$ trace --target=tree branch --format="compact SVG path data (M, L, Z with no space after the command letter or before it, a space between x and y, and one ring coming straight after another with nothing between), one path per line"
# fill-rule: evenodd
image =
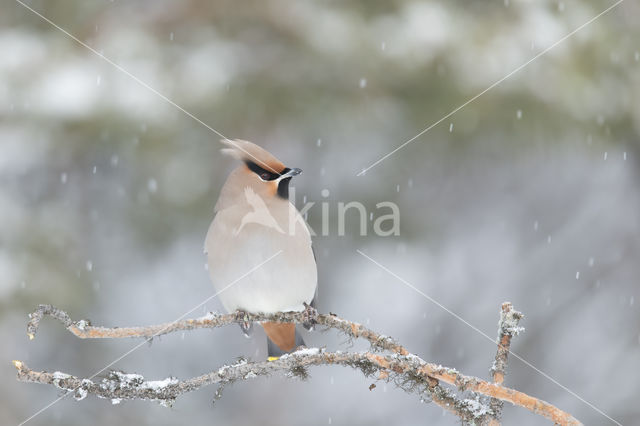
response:
M517 335L525 329L519 326L519 321L524 317L522 313L514 310L511 302L504 302L501 308L498 332L498 348L496 354L495 359L491 368L491 377L494 383L498 385L503 384L508 362L508 357L512 337ZM489 426L496 426L500 425L500 419L504 403L500 399L492 398L490 401L490 407L493 414L489 422Z
M33 371L20 361L14 361L19 380L49 384L74 393L76 399L83 399L88 393L117 402L123 399L147 399L169 404L180 395L210 384L227 384L232 382L280 372L299 377L307 377L306 368L315 365L342 365L359 369L368 377L374 375L380 380L392 380L400 387L408 391L416 391L464 420L484 423L494 411L479 402L477 398L464 400L439 384L443 382L453 386L461 392L471 392L523 407L558 424L580 425L580 423L569 414L546 402L518 391L471 376L466 376L453 369L429 363L412 354L389 337L381 335L359 324L342 319L333 314L325 315L316 314L312 320L317 324L336 329L353 338L363 338L369 341L374 352L357 353L325 352L318 349L304 349L282 357L276 361L252 362L243 361L191 379L181 380L170 378L160 381L147 381L142 376L113 372L99 383L61 373L50 373ZM29 338L34 338L43 315L51 316L62 322L69 331L80 338L108 338L139 337L150 338L175 331L217 327L242 321L259 322L263 321L300 323L309 321L308 312L291 312L268 315L262 314L237 313L217 315L209 314L203 317L150 326L117 328L95 327L85 320L73 321L67 313L50 305L40 305L31 317L27 327ZM392 352L388 355L374 353L381 350Z

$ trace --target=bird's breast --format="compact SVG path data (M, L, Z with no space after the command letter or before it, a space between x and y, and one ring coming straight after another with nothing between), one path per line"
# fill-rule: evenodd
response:
M297 211L290 203L286 202L285 210L280 205L275 209L270 205L266 212L261 212L254 207L236 206L218 212L211 225L205 242L209 271L212 281L221 301L227 310L232 311L239 309L251 312L263 312L268 313L281 311L300 310L304 308L303 303L310 303L314 296L317 282L317 272L308 229Z

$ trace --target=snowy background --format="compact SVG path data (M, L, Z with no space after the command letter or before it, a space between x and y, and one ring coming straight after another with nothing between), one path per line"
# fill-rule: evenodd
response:
M394 337L422 357L486 379L496 346L355 252L360 249L492 337L496 334L499 304L508 299L525 314L526 332L514 341L513 350L621 423L633 423L640 415L640 282L640 5L626 1L359 178L355 174L611 5L614 1L356 1L352 2L218 1L35 1L28 4L223 134L258 142L304 174L295 180L297 200L317 201L308 218L312 228L320 227L320 201L331 204L331 233L315 238L320 280L319 310L334 312ZM0 19L0 340L0 424L17 424L60 396L54 388L16 382L11 359L21 359L33 368L90 376L139 341L79 341L52 320L45 320L36 339L29 343L25 330L27 315L38 303L50 303L97 324L117 326L151 324L175 319L213 293L201 251L215 201L233 162L219 154L218 136L18 3L2 0ZM30 421L28 425L194 424L423 424L456 425L458 419L382 382L371 392L359 372L337 367L313 368L308 383L277 377L242 382L226 388L221 400L212 405L215 386L181 397L171 410L150 402L128 402L115 406L92 397L79 402L66 398ZM161 337L118 362L115 367L156 379L200 375L240 356L262 359L267 349L260 330L248 341L235 326ZM605 417L518 360L511 361L505 384L552 402L587 424L613 424ZM401 209L400 237L361 237L355 215L348 221L347 236L337 236L337 201L361 201L376 216L375 203L393 200ZM305 334L308 344L347 350L345 338L332 332ZM505 407L505 424L546 424L521 409ZM192 315L222 309L215 299Z

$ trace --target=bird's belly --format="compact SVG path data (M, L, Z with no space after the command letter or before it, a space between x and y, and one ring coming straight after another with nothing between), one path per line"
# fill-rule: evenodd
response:
M228 311L243 310L249 312L257 312L270 313L284 311L300 311L304 309L304 303L310 303L314 296L317 282L316 264L311 247L310 238L279 233L278 231L257 225L246 229L238 236L227 230L213 229L212 240L207 242L209 272L215 289L223 305Z

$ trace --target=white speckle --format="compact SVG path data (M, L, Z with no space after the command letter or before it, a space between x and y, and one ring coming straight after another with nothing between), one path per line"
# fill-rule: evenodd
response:
M322 144L322 139L318 138L316 142L317 147L320 147Z
M373 212L370 212L369 219L371 222L373 219Z
M640 61L640 52L636 51L634 54L634 58L636 62Z
M627 159L627 152L625 152L627 151L623 152L623 160L626 161Z
M113 398L112 400L111 398L111 403L114 405L120 404L122 400L123 399L117 398Z
M590 257L588 261L588 263L589 267L593 267L594 265L595 259L592 257Z
M386 50L386 43L383 41L381 44L381 50L384 51ZM637 55L638 55L637 51L636 54Z
M88 394L88 392L87 388L92 384L93 384L90 380L86 379L83 379L82 382L81 386L76 389L74 393L74 399L78 401L80 401L86 398Z
M449 130L449 132L452 132L453 130L453 123L450 123Z
M538 221L534 221L533 227L534 231L537 231L539 227L539 225Z
M334 376L330 376L330 384L333 385L334 383Z
M530 50L534 50L535 48L535 41L532 41L531 44L530 48L532 49Z
M171 31L169 37L170 41L173 41L174 39L174 33L172 32Z
M577 281L580 277L580 272L578 271L576 271L576 274L575 277Z
M547 238L547 243L550 244L552 240L552 239L551 235L548 235Z
M608 152L605 151L604 154L603 159L606 161L608 157Z
M319 348L304 348L296 351L288 355L296 356L300 356L317 355L321 352Z
M361 78L359 82L359 87L362 89L366 87L367 85L367 79L365 78Z
M410 179L408 181L408 187L411 188L413 187L413 181L414 180Z
M147 183L147 187L149 192L152 193L156 193L158 189L158 185L156 180L154 178L150 178Z
M208 271L209 267L208 268L208 263L205 263L204 266L204 270L207 271Z
M67 173L62 173L60 176L60 180L62 184L66 184L68 180L68 176Z
M53 379L56 380L60 380L70 378L71 376L67 374L57 371L56 370L53 374Z
M400 185L397 185L396 188L396 192L400 192Z
M93 264L91 260L87 260L85 266L86 270L90 272L93 268Z
M201 320L211 321L211 320L215 319L217 314L213 312L209 311L210 312L206 312L205 315L199 318Z
M303 204L306 204L307 200L307 196L305 194L303 197Z
M330 195L330 191L327 189L322 189L321 192L321 196L325 198L326 198Z
M330 417L329 416L328 423L329 424L331 425L332 423L332 418Z
M634 296L631 296L629 300L629 306L633 306L635 301L635 300Z
M96 80L96 85L99 86L100 86L101 82L101 76L99 75L97 75Z
M112 167L117 167L119 162L119 157L117 155L113 155L110 160Z
M558 10L559 12L563 12L565 9L565 7L564 2L560 1L558 4Z
M518 109L516 113L517 118L519 121L522 117L522 110Z
M370 325L370 318L367 318L366 320L366 324L369 325Z
M162 380L156 381L150 381L144 382L142 387L148 389L150 389L157 392L170 385L174 385L178 384L178 380L174 378L167 378Z
M60 389L66 389L61 385L60 380L62 380L67 379L71 377L70 375L57 371L53 373L53 380L52 382L54 386Z
M95 174L97 173L97 166L93 166L92 173Z

